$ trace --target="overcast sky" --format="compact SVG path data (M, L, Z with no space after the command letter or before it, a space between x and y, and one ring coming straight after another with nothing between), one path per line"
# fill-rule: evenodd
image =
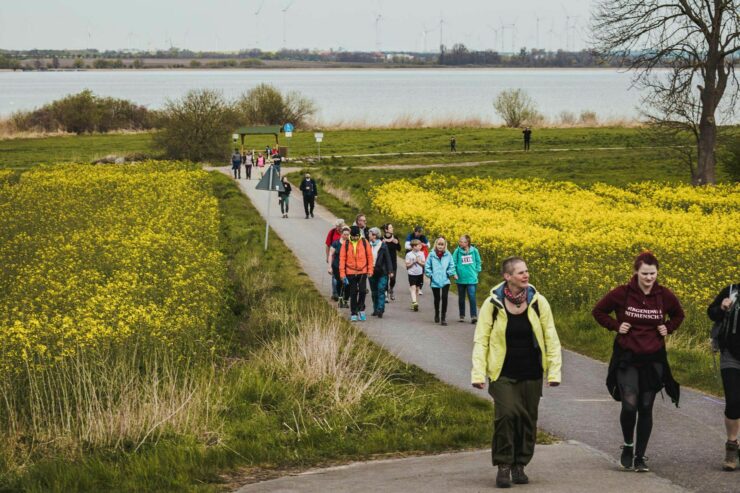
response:
M403 51L437 51L440 43L440 19L442 42L447 45L462 43L473 49L496 49L503 52L538 46L547 49L580 49L586 46L592 0L243 0L0 0L0 49L60 48L135 49L179 48L228 51L256 47L265 50L288 48Z

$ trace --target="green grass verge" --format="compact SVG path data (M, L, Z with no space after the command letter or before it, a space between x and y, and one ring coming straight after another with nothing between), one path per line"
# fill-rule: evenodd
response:
M157 443L145 445L138 452L93 450L77 460L60 459L38 462L20 471L0 474L0 491L219 491L238 483L244 468L306 467L330 461L372 458L376 454L404 452L436 452L453 449L489 446L492 414L492 403L442 383L418 368L399 361L369 341L335 312L321 297L286 246L273 234L267 253L262 251L264 224L257 212L229 178L219 173L211 173L214 194L218 197L222 214L223 251L228 258L233 287L224 297L230 308L229 321L220 329L229 346L224 355L223 391L228 395L228 407L217 410L223 417L222 426L208 436L165 436ZM357 351L357 359L386 362L383 371L387 377L376 394L368 394L352 407L331 407L329 382L306 385L300 369L283 369L271 360L269 348L283 348L313 320L335 325L342 334L356 338L351 351ZM363 375L373 372L369 363L361 369ZM550 439L540 434L540 443Z
M371 187L387 181L403 178L412 179L432 172L462 178L474 177L499 179L510 178L534 178L571 181L581 185L588 185L598 182L618 186L647 179L663 182L687 181L677 179L675 163L671 163L669 157L653 156L652 160L647 159L631 162L627 160L591 160L587 157L575 160L568 166L549 162L545 159L539 162L531 160L525 165L518 163L490 165L468 168L452 167L448 168L394 169L380 170L353 168L326 168L319 171L313 170L320 192L327 187L343 191L342 197L350 196L351 204L329 193L320 194L320 202L336 215L350 222L360 210L366 214L370 225L378 225L390 222L394 224L397 235L404 237L415 225L398 223L393 217L381 214L372 207L367 192ZM611 354L613 335L596 324L590 314L590 307L570 310L554 306L553 310L556 317L559 334L564 346L579 353L607 362ZM718 395L723 392L711 354L703 348L687 349L675 348L668 351L674 375L678 381L685 385ZM487 293L489 289L500 281L500 276L489 265L480 276L480 289ZM300 180L300 172L289 175L290 180L295 183Z

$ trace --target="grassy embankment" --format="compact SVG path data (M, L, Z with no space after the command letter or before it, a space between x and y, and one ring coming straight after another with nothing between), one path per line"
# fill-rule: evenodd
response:
M617 186L648 180L666 183L688 182L688 172L679 166L670 152L652 149L631 149L626 151L603 153L596 151L580 152L567 155L558 152L534 151L528 154L520 153L509 161L474 167L369 170L353 167L345 169L328 167L319 171L317 175L321 188L330 191L321 197L320 201L338 216L351 220L359 210L366 212L372 225L393 222L395 218L379 214L371 205L367 191L375 185L402 178L412 180L432 172L461 179L471 177L500 179L507 178L534 178L557 181L570 181L585 187L599 182ZM554 307L559 324L561 338L567 347L605 361L611 353L612 334L596 326L590 315L590 309L566 309ZM715 393L721 391L710 357L704 349L688 350L682 348L672 351L671 357L674 362L674 372L682 383ZM490 260L486 258L488 267L481 278L481 287L486 290L500 279L492 273ZM412 228L412 224L396 224L396 231L404 235ZM697 345L704 339L697 334ZM296 180L300 177L296 174L290 178ZM694 329L699 321L693 321ZM536 285L536 272L533 281Z
M44 456L33 436L15 438L29 444L26 460L6 456L0 467L0 490L53 491L101 490L111 491L218 490L261 474L254 471L307 466L331 461L370 458L379 454L428 452L488 445L491 415L491 403L443 384L415 367L404 364L370 342L325 303L286 246L273 234L266 254L259 248L264 225L253 207L226 176L214 172L208 177L219 202L221 250L227 260L231 286L222 296L228 308L218 331L223 344L216 354L214 385L219 394L209 430L196 433L157 432L137 445L126 440L107 448L84 442L65 452L64 444L76 437L64 437L56 454Z

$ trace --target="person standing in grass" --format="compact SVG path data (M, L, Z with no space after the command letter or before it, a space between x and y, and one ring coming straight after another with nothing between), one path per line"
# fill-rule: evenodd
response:
M465 322L465 306L466 294L469 301L470 309L471 323L475 324L477 321L477 316L476 293L478 281L478 276L482 269L482 264L480 255L476 247L471 245L471 240L469 235L462 235L459 240L458 246L452 254L456 272L458 277L457 284L459 307L459 322Z
M250 180L252 179L252 167L254 163L254 151L250 152L252 153L247 153L246 152L244 161L245 167L245 175L246 173L245 179Z
M388 284L388 279L393 276L391 259L389 250L385 242L380 239L381 233L380 228L374 227L369 229L368 233L374 261L373 275L369 278L369 282L373 304L373 309L372 316L383 318L386 298L386 288Z
M330 248L342 235L342 230L346 225L344 219L338 219L334 222L334 226L328 233L325 241L326 249L326 262L330 264ZM332 300L337 301L340 285L339 287L334 277L332 279Z
M447 240L443 237L437 237L434 248L430 254L425 264L425 275L430 278L430 283L434 298L435 322L445 326L447 325L446 318L448 295L450 284L450 277L458 278L452 256L447 249Z
M340 257L340 251L343 244L349 240L350 234L350 227L345 224L341 224L339 228L341 232L340 236L336 240L332 242L329 248L327 260L329 264L328 274L332 275L333 286L336 286L336 299L334 295L331 298L337 301L340 308L348 308L349 293L341 279L339 267Z
M408 275L408 280L412 302L411 307L413 311L418 311L418 306L417 295L421 289L425 262L426 258L422 250L422 242L418 239L412 239L410 242L410 248L405 257L405 263Z
M454 135L453 135L450 140L450 152L456 152L456 139Z
M281 177L281 182L283 186L284 191L278 193L281 212L283 218L288 218L290 195L292 191L292 187L288 181L285 176Z
M241 156L238 149L234 149L234 153L233 153L231 158L232 164L232 170L234 175L234 179L240 179L241 175Z
M305 218L309 220L309 214L312 219L314 216L315 199L318 195L318 192L316 183L311 177L310 173L305 173L304 178L299 187L303 195L303 201L305 214Z
M384 235L383 239L388 249L391 259L392 268L391 271L392 275L389 274L388 293L388 297L391 301L395 301L394 289L396 284L397 265L398 255L401 247L399 239L395 236L393 224L390 223L383 225L383 229Z
M340 251L340 276L341 280L349 290L351 317L351 321L366 321L365 306L365 301L368 277L373 276L373 258L371 246L367 240L361 236L358 226L351 226L350 231L350 238L342 247Z
M519 257L509 257L503 261L501 271L505 281L493 288L481 308L475 332L471 378L473 388L484 389L486 378L490 381L488 391L494 401L494 429L492 441L492 462L498 469L496 485L503 488L510 487L511 483L526 484L529 480L523 469L533 458L537 429L538 409L544 378L548 386L555 387L561 383L561 348L549 303L529 282L529 275L526 263Z
M737 467L739 453L738 436L740 429L740 303L738 303L738 293L740 289L740 283L727 286L720 292L709 306L707 312L709 317L715 324L712 332L713 348L720 353L720 368L725 398L724 420L727 436L727 440L725 444L725 459L722 466L725 471L734 471Z
M612 397L622 403L620 419L624 442L620 459L622 469L648 472L645 455L653 424L652 409L656 394L664 388L677 407L680 394L679 384L673 379L667 357L665 337L677 330L685 316L679 301L671 290L657 283L659 262L651 252L643 252L634 260L634 274L629 282L610 291L593 308L592 315L601 326L616 333L607 379L607 386Z
M524 150L529 152L530 148L530 144L532 131L530 127L525 127L525 129L521 132L523 133L524 145Z

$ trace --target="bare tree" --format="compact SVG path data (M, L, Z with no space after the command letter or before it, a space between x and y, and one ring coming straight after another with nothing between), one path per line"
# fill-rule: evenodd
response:
M524 91L520 89L505 90L500 92L494 101L493 105L496 112L504 121L505 125L512 128L520 127L524 124L532 124L539 119L541 119L541 115L537 111L535 103L529 95Z
M718 132L716 114L719 110L729 115L733 114L740 89L734 69L735 53L740 50L740 0L598 0L593 16L593 34L595 47L602 54L628 68L636 71L635 84L647 89L644 112L652 123L679 132L689 131L696 143L695 159L689 161L693 185L715 184L716 145ZM668 74L655 70L668 67Z

